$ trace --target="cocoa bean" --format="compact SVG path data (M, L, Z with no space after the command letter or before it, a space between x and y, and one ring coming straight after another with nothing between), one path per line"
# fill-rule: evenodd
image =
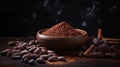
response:
M21 54L19 53L13 53L11 56L12 59L20 59L21 58Z
M7 54L10 50L11 49L6 49L0 52L0 53L2 56L6 56Z
M39 57L41 56L38 54L31 54L31 58L34 59L38 58Z
M56 62L57 60L57 56L52 56L48 58L48 61L52 62Z
M37 47L33 47L28 50L28 51L32 53L36 48Z
M31 54L29 53L30 54L26 54L22 56L22 59L26 59L24 58L30 59L31 58Z
M30 53L28 50L24 50L20 52L22 55Z
M41 48L37 47L34 51L33 53L35 54L39 54L39 53L41 50Z
M34 59L31 59L26 62L29 64L33 64L31 65L35 64Z
M45 61L44 59L39 57L39 58L36 59L37 62L42 64L46 62Z
M63 56L58 56L58 61L65 61L65 57Z
M15 41L9 41L8 44L10 46L14 46L18 43Z

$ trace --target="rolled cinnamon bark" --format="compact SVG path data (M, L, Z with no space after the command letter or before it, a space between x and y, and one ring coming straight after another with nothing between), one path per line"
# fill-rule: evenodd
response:
M85 56L89 56L90 53L93 49L95 47L93 43L91 46L90 44L90 47L83 53ZM98 30L98 37L97 35L98 39L102 39L102 29L100 27Z
M104 40L111 41L115 41L120 42L120 39L116 38L103 38L105 37L101 38Z
M108 43L113 44L120 44L120 42L114 41L108 41Z
M90 46L83 54L86 56L89 56L89 54L92 50L94 48L94 44L93 44L91 45Z
M98 39L102 39L102 29L100 27L98 30Z

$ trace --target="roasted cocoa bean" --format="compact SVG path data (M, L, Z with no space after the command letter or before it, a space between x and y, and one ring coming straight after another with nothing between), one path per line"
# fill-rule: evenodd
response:
M14 46L18 43L15 41L9 41L8 44L10 46Z
M15 53L11 55L11 58L14 59L20 59L21 58L21 54L19 53Z
M13 53L14 52L10 51L7 53L7 57L11 57L11 56Z
M32 53L36 48L37 47L33 47L28 50L28 51Z
M0 54L4 56L8 55L7 54L10 50L11 49L6 49L2 51L1 50Z
M49 53L46 55L53 56L57 56L57 54L55 53Z
M15 49L11 50L13 53L20 53L22 51L19 49Z
M16 46L20 46L24 43L26 42L21 41L17 41L17 42Z
M38 58L39 57L41 56L38 54L31 54L31 58L34 59Z
M44 48L42 48L41 51L42 53L47 54L47 50Z
M37 47L34 45L30 45L32 46L27 46L26 49L28 50L34 47Z
M29 53L30 54L26 54L22 56L22 59L26 59L24 58L30 59L31 58L31 54Z
M15 46L14 49L18 49L23 50L27 47L20 45L19 46Z
M28 44L28 45L32 45L35 44L35 40L30 40Z
M56 62L57 60L57 56L52 56L48 58L48 61L52 62Z
M63 56L58 56L58 61L65 61L65 57Z
M35 45L38 45L39 41L38 43L38 40L35 40Z
M41 48L37 47L34 51L33 53L35 54L39 54L39 53L41 50Z
M46 47L40 47L40 49L43 49L48 50Z
M28 50L24 50L20 52L22 55L30 53Z
M23 59L22 59L24 63L29 63L27 62L31 59L29 58L25 58Z
M47 53L55 53L55 51L49 50L47 50Z
M44 58L46 60L51 56L47 55L41 55L40 58Z
M46 62L45 61L44 59L39 57L39 58L36 59L37 62L42 64Z
M29 59L27 63L30 64L35 64L34 59L30 59L30 61Z

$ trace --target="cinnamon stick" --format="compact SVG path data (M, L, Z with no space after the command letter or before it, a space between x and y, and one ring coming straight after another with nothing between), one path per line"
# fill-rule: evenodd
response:
M114 41L108 41L108 43L113 44L120 44L120 42Z
M86 56L89 56L89 54L92 50L94 48L94 44L93 44L91 45L90 46L83 54Z
M90 44L90 47L83 53L85 56L89 56L90 53L95 46L94 45L93 43L91 46ZM98 37L97 35L98 39L102 39L102 29L100 27L98 30Z
M98 30L98 39L102 39L102 29L100 27Z
M116 41L120 42L120 39L115 38L117 39L113 38L102 38L103 40L112 41Z

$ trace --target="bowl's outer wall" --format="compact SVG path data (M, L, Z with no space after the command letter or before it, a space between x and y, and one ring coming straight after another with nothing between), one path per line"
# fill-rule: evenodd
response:
M50 49L59 50L72 50L80 47L80 45L83 45L86 41L87 43L88 38L88 34L87 33L83 36L80 36L72 38L51 38L53 37L48 38L50 37L46 38L39 36L41 35L39 30L36 35L36 37L41 45L45 46Z

